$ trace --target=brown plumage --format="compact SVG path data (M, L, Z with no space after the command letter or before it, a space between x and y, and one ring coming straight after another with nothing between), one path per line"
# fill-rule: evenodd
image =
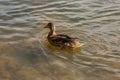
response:
M61 48L68 47L75 48L80 47L84 44L82 44L77 40L77 38L74 38L67 35L61 34L56 34L55 29L55 25L53 23L49 23L43 28L49 28L50 30L50 31L47 37L49 43L55 46L60 46Z

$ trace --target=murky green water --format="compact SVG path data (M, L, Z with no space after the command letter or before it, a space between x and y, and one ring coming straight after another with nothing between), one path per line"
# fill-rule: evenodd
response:
M120 80L120 0L0 0L0 80ZM48 21L52 21L56 24L58 33L63 33L68 34L72 36L78 37L81 42L86 43L83 47L74 52L68 51L63 51L49 45L45 42L45 38L49 30L44 29L43 27Z

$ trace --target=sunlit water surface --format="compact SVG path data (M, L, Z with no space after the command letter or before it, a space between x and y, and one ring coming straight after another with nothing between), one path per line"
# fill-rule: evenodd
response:
M0 0L0 80L120 80L120 0ZM57 32L67 34L73 36L78 37L81 42L85 44L84 46L79 49L75 51L66 50L62 50L54 47L50 45L46 42L46 37L48 33L48 30L43 28L45 24L50 21L55 23L57 27Z

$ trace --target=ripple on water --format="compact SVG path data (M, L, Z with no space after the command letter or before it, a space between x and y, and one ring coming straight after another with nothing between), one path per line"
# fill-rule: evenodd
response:
M54 80L52 79L59 80L67 79L76 80L80 79L83 80L119 80L120 78L120 40L120 36L119 38L120 32L120 0L66 0L68 1L62 0L33 0L35 1L29 0L1 0L0 3L0 45L0 57L1 55L0 62L0 66L2 70L0 74L2 73L4 80L4 76L8 79L28 79L28 80L33 79ZM63 51L54 47L48 46L44 43L44 39L45 41L48 31L42 27L49 21L54 21L57 27L57 33L62 33L77 37L78 37L81 42L86 43L83 47L74 52L67 51ZM42 43L37 43L39 39Z

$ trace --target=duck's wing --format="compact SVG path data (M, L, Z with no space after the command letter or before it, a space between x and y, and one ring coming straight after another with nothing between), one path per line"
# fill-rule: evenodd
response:
M69 39L64 36L57 36L59 35L51 37L51 39L54 43L63 44L70 41L70 39Z
M76 42L74 42L76 38L73 38L63 34L58 34L60 35L51 36L51 39L50 39L53 43L54 44L60 46L65 46L74 47L75 44L76 46ZM76 39L76 41L77 41L77 40Z
M57 36L64 38L71 39L77 39L79 38L74 38L64 34L58 34Z
M57 34L59 35L51 36L50 40L55 44L58 45L67 45L71 43L71 41L75 40L73 39L77 39L77 38L73 38L69 36L62 34Z

